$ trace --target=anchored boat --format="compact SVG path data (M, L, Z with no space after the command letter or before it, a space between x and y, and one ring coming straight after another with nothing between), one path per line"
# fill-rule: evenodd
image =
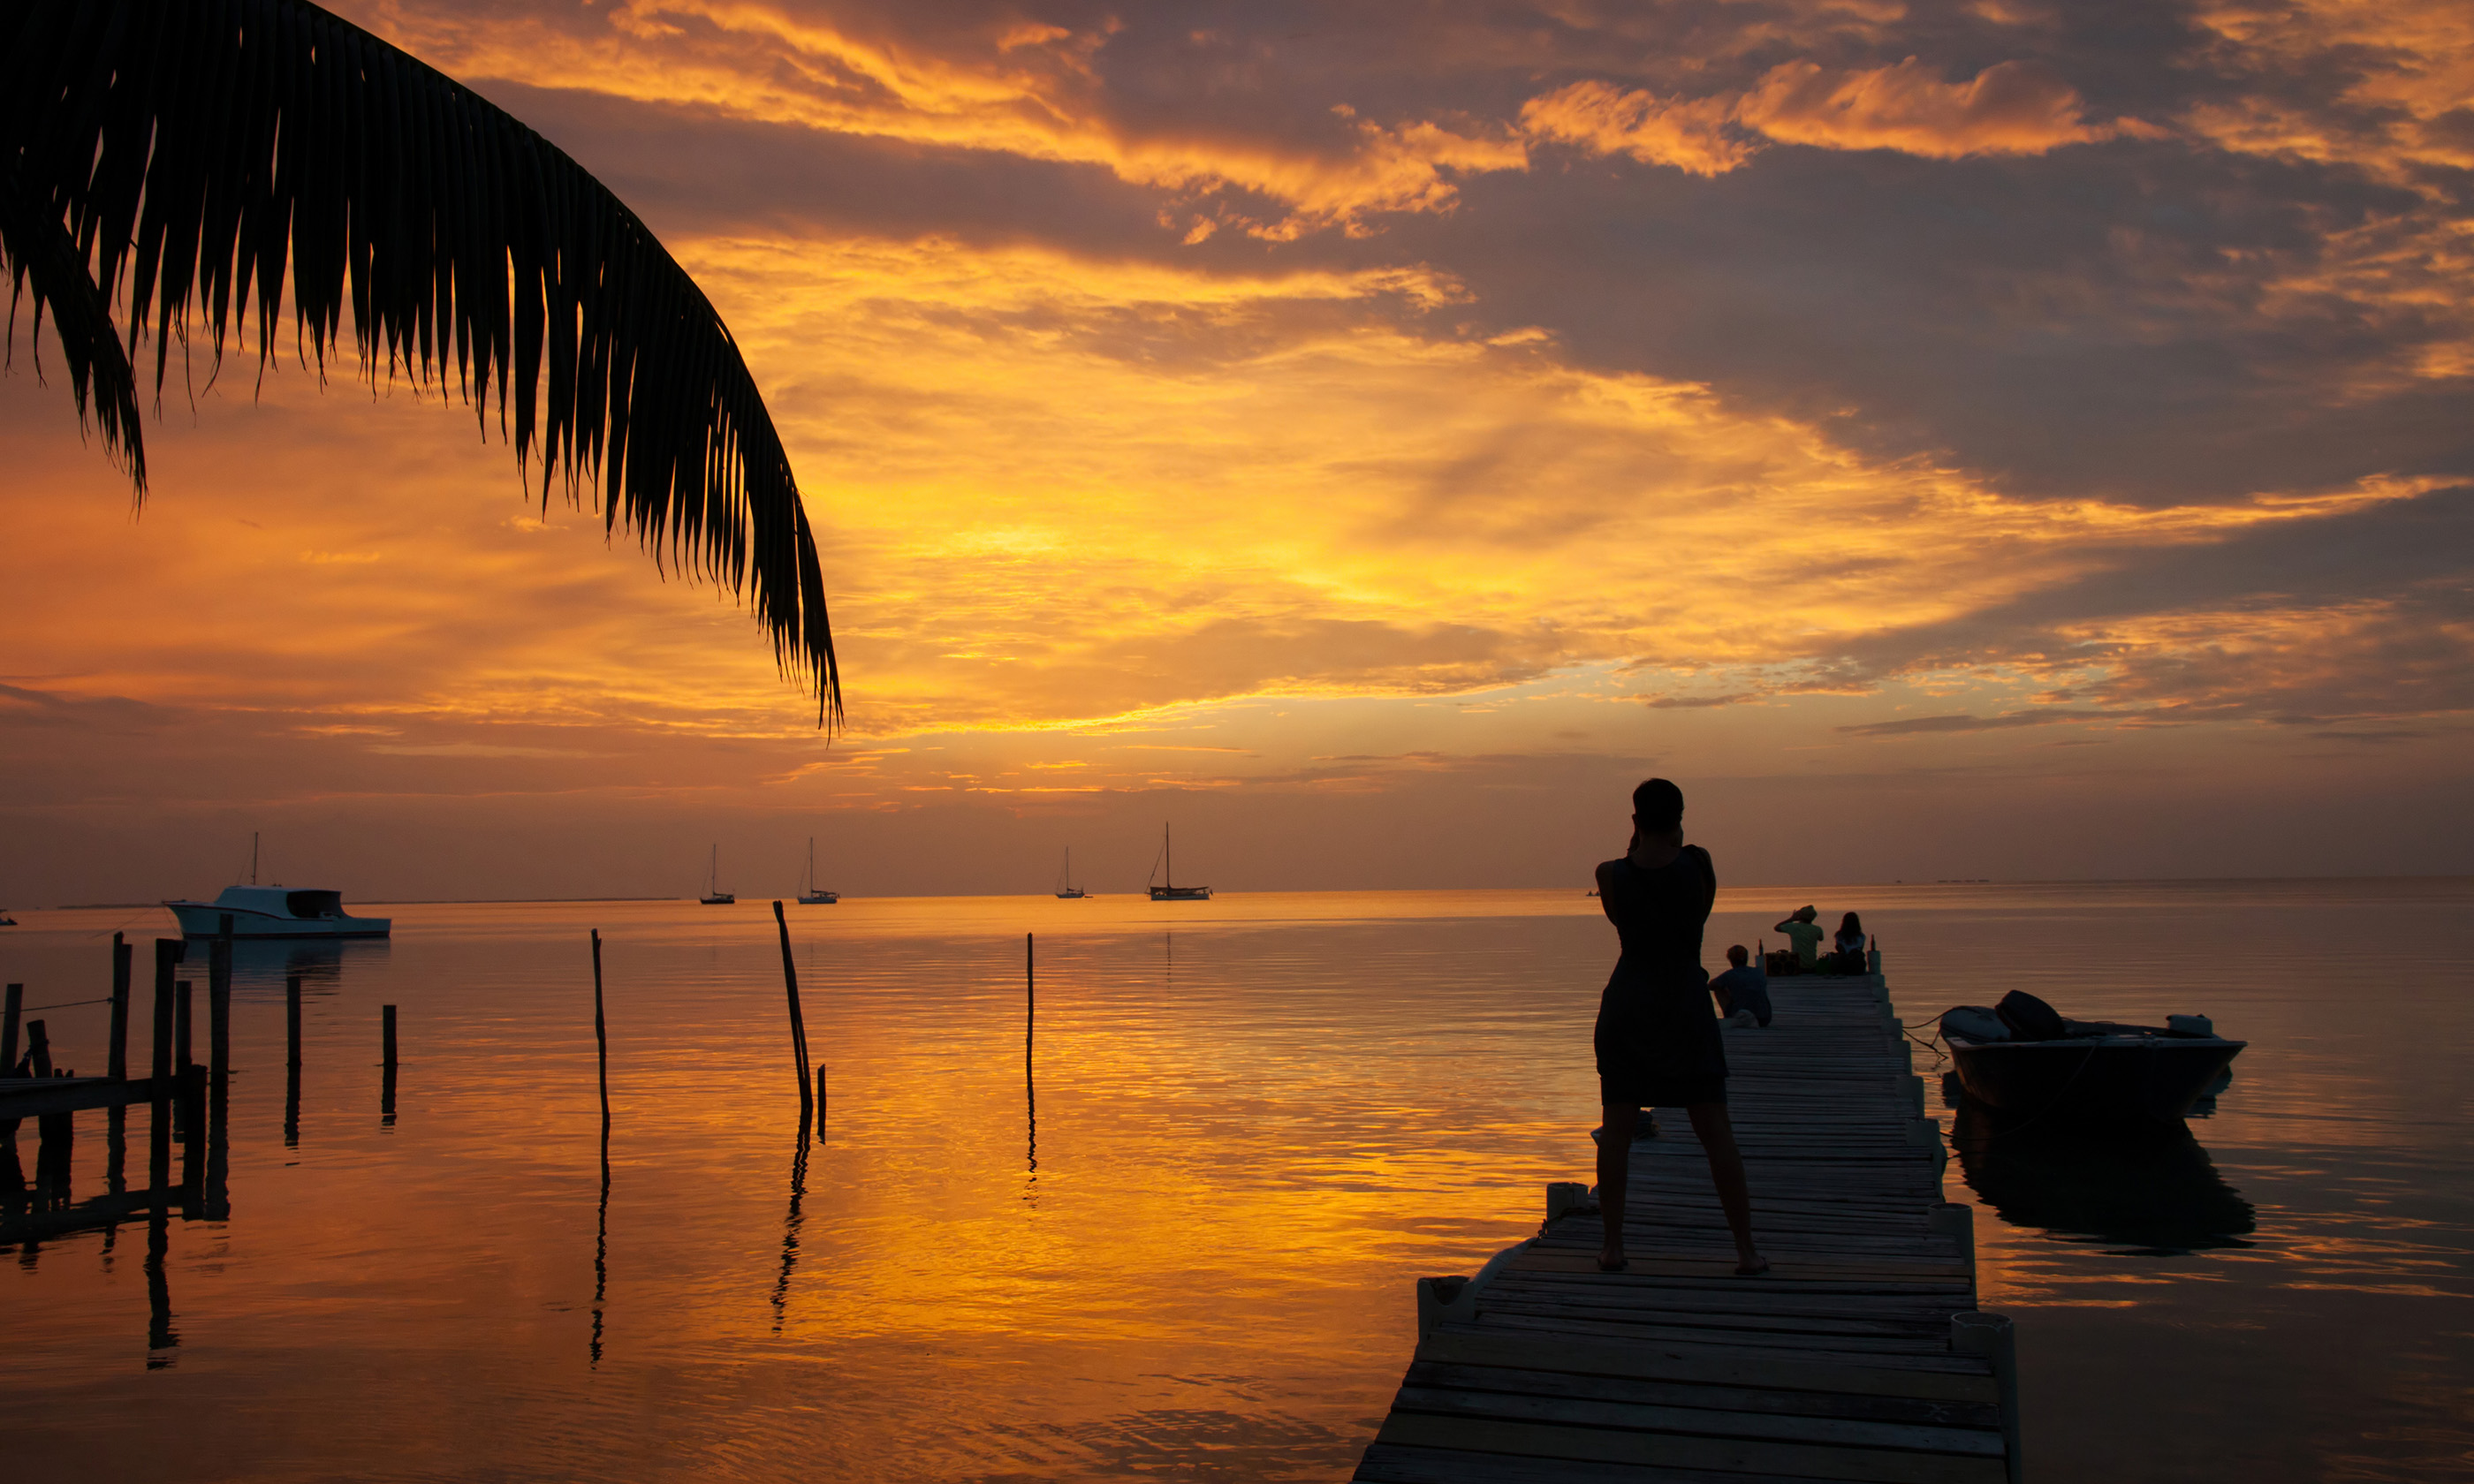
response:
M702 904L713 905L735 904L735 894L719 891L717 884L717 844L713 846L707 891L699 899Z
M2219 1039L2203 1016L2171 1016L2165 1027L2069 1019L2033 995L2013 991L1996 1007L1959 1006L1942 1014L1939 1027L1967 1098L2001 1114L2087 1125L2124 1127L2176 1124L2219 1081L2246 1042Z
M1060 899L1082 899L1089 894L1073 884L1071 873L1071 857L1070 847L1066 847L1058 884L1055 894Z
M276 939L388 937L391 932L391 919L354 917L344 911L339 891L316 889L290 889L280 886L235 885L226 888L214 901L169 900L162 903L176 915L185 938L209 939L219 936L223 918L231 919L233 939Z
M803 883L803 887L796 899L800 904L836 904L838 900L838 893L815 886L813 838L810 837L808 843L808 856L806 875Z
M1173 855L1168 826L1164 825L1161 865L1165 867L1160 875L1149 888L1150 898L1155 901L1176 900L1208 900L1211 896L1211 888L1207 886L1179 887L1173 883Z

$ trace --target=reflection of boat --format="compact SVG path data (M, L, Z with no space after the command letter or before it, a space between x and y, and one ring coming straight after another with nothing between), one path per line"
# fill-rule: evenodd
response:
M717 844L713 849L711 866L709 870L708 890L699 899L703 905L735 904L735 895L720 891L717 886Z
M816 887L813 852L813 838L810 836L808 844L808 855L807 870L802 889L796 899L801 904L833 904L838 901L838 893Z
M185 900L165 901L180 922L185 938L213 938L220 934L222 919L230 918L234 939L267 939L386 937L391 929L391 919L353 917L344 912L339 892L325 890L292 890L278 886L237 885L226 888L213 903Z
M2166 1028L2114 1022L2067 1020L2034 996L2012 991L1998 1007L1961 1006L1943 1013L1940 1028L1968 1098L2003 1114L2087 1125L2171 1124L2182 1118L2246 1043L2216 1037L2203 1017L2173 1017Z
M1178 887L1173 883L1173 856L1170 843L1169 826L1164 824L1161 864L1166 867L1158 881L1149 887L1150 898L1155 901L1174 900L1208 900L1212 895L1209 886Z
M1953 1137L1967 1185L2008 1225L2174 1252L2237 1245L2257 1227L2253 1208L2218 1174L2208 1155L2187 1129L2156 1130L2126 1137L2095 1137L2061 1127L2032 1127L1998 1116L1963 1098L1953 1085L1948 1089L1957 1106Z
M1066 847L1058 885L1055 894L1058 898L1077 899L1084 898L1088 894L1072 883L1070 847Z

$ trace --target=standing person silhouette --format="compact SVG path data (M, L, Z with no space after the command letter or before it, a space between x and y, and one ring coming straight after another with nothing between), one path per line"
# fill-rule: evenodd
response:
M1603 1123L1597 1157L1598 1197L1606 1234L1599 1269L1617 1272L1627 1266L1623 1230L1629 1159L1639 1109L1684 1106L1709 1161L1712 1181L1738 1250L1737 1276L1756 1276L1769 1267L1753 1243L1745 1173L1726 1108L1724 1051L1700 962L1703 932L1716 891L1713 864L1705 849L1683 844L1681 789L1668 780L1652 778L1634 791L1634 836L1626 856L1600 864L1596 872L1603 911L1618 931L1622 952L1603 994L1592 1041L1600 1078Z

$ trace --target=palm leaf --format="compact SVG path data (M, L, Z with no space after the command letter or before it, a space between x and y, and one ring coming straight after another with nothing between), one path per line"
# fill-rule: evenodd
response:
M820 725L840 726L840 687L814 539L781 440L736 343L709 300L633 212L559 149L476 94L383 41L302 0L0 0L0 243L12 271L12 339L18 296L52 315L84 419L90 383L107 447L125 456L140 499L146 487L132 357L152 333L158 406L177 341L185 365L192 332L204 338L211 375L230 343L255 351L260 374L279 353L287 287L295 354L325 369L349 316L361 371L455 391L487 424L491 402L523 469L538 458L544 502L556 483L573 502L594 498L613 534L622 522L663 567L711 579L748 598L785 673L816 688ZM108 311L125 305L118 337Z

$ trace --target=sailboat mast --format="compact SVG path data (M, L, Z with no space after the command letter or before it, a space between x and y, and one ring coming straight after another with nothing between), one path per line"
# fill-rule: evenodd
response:
M1174 887L1173 848L1169 825L1164 823L1164 848L1165 884Z

